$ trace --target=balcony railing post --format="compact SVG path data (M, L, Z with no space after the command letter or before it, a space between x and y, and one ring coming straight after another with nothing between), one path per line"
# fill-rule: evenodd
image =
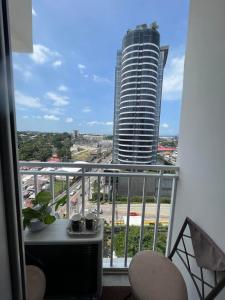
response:
M91 197L91 179L89 175L88 180L88 186L89 184L88 193L88 199L92 198Z
M171 248L171 244L172 234L174 218L175 205L176 195L177 182L177 178L173 178L172 187L171 195L170 210L170 216L168 229L167 240L166 251L165 255L168 256L170 252Z
M55 200L55 188L54 187L55 183L55 179L54 175L51 175L50 178L50 188L52 196L52 202L56 201Z
M110 267L114 266L113 265L113 258L114 242L114 233L115 217L115 204L116 198L115 200L116 192L116 177L113 177L113 183L112 200L112 218L111 235L111 243L110 260Z
M66 194L67 196L66 209L67 218L71 217L70 216L70 185L69 176L66 176Z
M37 195L38 191L38 178L36 174L34 176L34 183L35 197Z
M143 244L144 228L145 212L146 201L145 200L145 192L146 182L146 178L144 178L143 182L142 199L142 212L141 221L140 234L139 247L139 251L143 250L142 249Z
M154 230L153 247L153 251L155 251L157 244L158 233L158 229L160 213L160 199L161 187L161 183L162 177L161 179L162 173L162 171L159 172L158 185L157 190L156 207L156 216Z
M108 177L108 201L111 202L112 201L111 196L111 177Z
M97 217L99 217L100 207L100 186L101 178L102 177L98 176L98 190L97 205Z
M132 178L128 177L128 184L127 201L127 211L126 228L125 243L124 260L124 267L127 267L127 263L128 249L128 243L129 229L130 213L130 191L131 183L131 179Z
M19 182L19 186L21 194L21 197L20 198L22 202L21 205L23 209L25 207L24 202L23 188L22 179L22 174L20 174L19 179L20 179Z
M85 213L85 168L82 168L82 217L84 217Z
M103 185L103 204L105 201L105 195L106 191L105 184L105 179L107 178L104 178Z

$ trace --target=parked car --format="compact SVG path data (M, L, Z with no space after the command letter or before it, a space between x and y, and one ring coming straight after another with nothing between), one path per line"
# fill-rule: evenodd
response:
M93 213L97 214L97 208L96 208L92 210L92 214ZM103 214L103 210L100 208L99 214Z
M136 216L140 215L136 212L130 212L130 214L128 215L132 216Z
M73 196L75 194L75 190L73 190L70 192L70 196Z

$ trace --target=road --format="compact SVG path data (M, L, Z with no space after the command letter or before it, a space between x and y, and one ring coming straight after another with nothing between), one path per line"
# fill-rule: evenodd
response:
M156 204L154 203L148 203L146 204L145 213L145 219L149 220L150 221L155 221L156 213ZM122 218L127 215L127 204L116 204L115 215L115 221L124 219ZM163 222L168 222L169 220L170 208L170 204L161 204L160 211L160 221ZM107 221L111 221L112 215L112 204L104 204L100 206L103 211L103 215L104 217ZM139 216L143 215L142 214L142 204L131 204L130 208L130 212L134 212Z
M72 196L70 198L71 203L77 199L76 205L72 206L71 213L70 211L70 216L75 212L81 211L82 203L82 180L78 180L70 189L70 192L77 189L80 184L80 189ZM96 208L96 203L89 202L88 199L91 198L92 188L90 191L89 187L92 187L94 181L98 178L97 177L85 178L85 192L86 190L85 199L85 210L92 210ZM145 220L148 220L150 222L154 222L156 217L156 203L147 203L145 211ZM123 217L127 215L127 204L116 204L115 209L115 221L119 221L123 220ZM168 223L169 219L170 209L170 204L161 204L160 211L160 222ZM107 222L111 222L112 218L112 204L107 203L100 206L103 211L102 215L106 220ZM135 212L137 216L142 216L142 203L138 204L131 204L130 212ZM107 158L103 160L102 159L102 163L109 163L111 159ZM91 171L101 172L102 170L96 169ZM62 196L63 194L59 195ZM65 214L65 207L64 212Z
M70 196L70 203L71 205L70 216L75 212L81 212L82 204L82 179L81 179L77 181L70 187L69 192L70 194L72 191L76 191L74 195ZM88 201L89 198L91 198L92 190L91 188L93 184L97 177L85 177L85 209L87 210L91 210L95 208L95 205ZM102 164L106 164L111 162L111 156L102 159ZM64 207L59 210L61 216L62 215L66 213L66 207ZM59 195L55 198L56 200L60 198L65 195L66 195L66 191L65 191ZM102 170L100 169L92 169L93 172L102 172ZM81 187L78 189L79 185ZM95 161L92 162L95 163Z

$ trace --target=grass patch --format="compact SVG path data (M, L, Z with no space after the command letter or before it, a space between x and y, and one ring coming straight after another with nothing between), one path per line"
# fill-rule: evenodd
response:
M81 153L77 152L79 153L76 153L72 154L72 159L76 161L78 160L81 161L89 161L91 158L91 151L89 150L84 150L86 151L81 151Z
M118 257L124 257L124 251L126 231L126 226L116 226L114 229L114 245L115 255ZM128 245L128 257L133 257L139 250L140 226L129 226ZM159 224L158 233L158 237L156 247L156 251L161 252L159 253L165 254L166 247L166 243L168 227L163 225ZM142 250L146 249L147 250L152 249L153 244L154 232L154 225L150 225L144 226L143 245ZM110 253L111 237L111 231L112 227L108 225L105 225L104 230L104 257L109 257Z
M64 191L65 191L66 187L66 185L65 181L61 180L56 180L54 184L54 192L56 196L60 194Z
M142 196L133 196L130 198L130 202L134 204L137 204L142 203ZM127 204L127 197L123 196L117 196L116 199L116 203L121 204ZM146 203L156 203L156 200L154 196L146 196L145 199ZM162 196L161 198L160 196L160 202L165 204L169 204L170 202L170 197L166 197ZM98 194L97 192L93 192L95 193L92 193L92 199L89 200L96 203L98 198ZM102 204L103 200L103 193L100 193L100 201ZM104 202L108 200L108 194L105 194L105 200Z

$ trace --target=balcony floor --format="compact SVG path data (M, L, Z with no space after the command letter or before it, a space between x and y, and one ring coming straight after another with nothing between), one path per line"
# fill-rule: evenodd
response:
M124 300L129 295L131 290L129 286L106 286L108 287L103 287L101 300ZM94 298L82 298L78 297L68 298L63 298L59 297L61 298L45 298L45 300L91 300ZM131 297L130 295L129 300L137 300L132 296Z
M127 274L104 274L103 279L103 291L101 300L124 300L129 294L131 290ZM129 300L134 300L134 298L130 296Z
M103 277L103 287L101 300L124 300L130 294L131 290L129 283L128 276L127 274L104 274ZM76 297L72 298L64 298L66 299L59 298L45 298L45 300L89 300L90 299L85 298L79 298ZM128 300L137 300L131 295Z
M131 290L129 286L106 286L108 287L103 287L103 292L101 300L124 300L129 294ZM128 298L130 299L128 300L134 300L136 299L132 296Z

